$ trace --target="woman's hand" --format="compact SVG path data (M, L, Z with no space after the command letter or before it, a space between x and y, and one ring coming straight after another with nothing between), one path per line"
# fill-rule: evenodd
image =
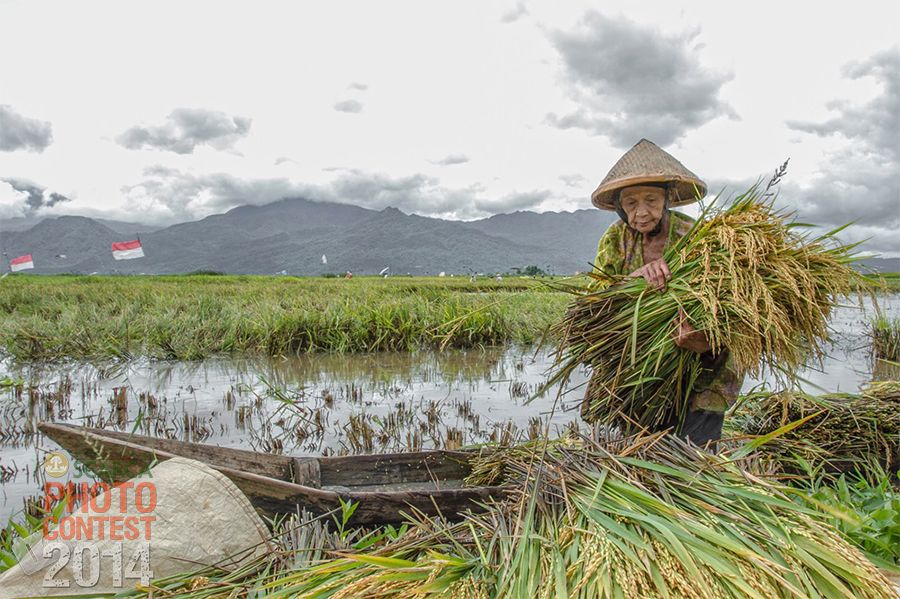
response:
M643 277L650 287L660 292L665 290L667 281L671 280L671 274L668 266L664 259L660 258L646 264L642 267L632 272L629 276L633 278Z
M699 331L690 323L684 310L679 305L678 314L675 319L675 329L673 333L674 342L678 347L702 354L712 349L707 336L703 331Z

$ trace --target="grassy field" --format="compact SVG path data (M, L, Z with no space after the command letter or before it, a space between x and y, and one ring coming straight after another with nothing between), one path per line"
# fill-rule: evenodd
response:
M868 275L867 277L877 286L887 291L894 292L900 291L900 275L895 273L881 276Z
M552 292L538 279L513 279L499 282L485 279L472 283L466 278L369 278L341 279L239 276L159 276L133 277L59 276L12 276L0 282L0 352L19 360L125 358L140 356L168 359L199 359L213 354L237 352L282 355L308 351L363 352L441 346L458 347L536 342L562 314L569 296Z
M448 346L460 348L511 343L533 343L541 338L550 325L560 320L570 296L550 290L547 279L509 278L499 281L483 278L472 284L468 278L343 278L188 275L180 276L49 276L13 275L0 282L0 355L22 360L47 359L118 359L142 356L164 359L198 359L222 353L252 353L278 356L306 352L363 352Z

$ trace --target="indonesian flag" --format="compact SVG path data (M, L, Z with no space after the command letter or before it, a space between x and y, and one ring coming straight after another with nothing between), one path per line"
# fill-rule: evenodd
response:
M28 269L33 269L34 265L33 260L31 254L26 255L15 258L11 261L11 271L15 272Z
M111 247L114 259L119 260L123 260L144 257L144 254L139 240L122 242L113 243Z

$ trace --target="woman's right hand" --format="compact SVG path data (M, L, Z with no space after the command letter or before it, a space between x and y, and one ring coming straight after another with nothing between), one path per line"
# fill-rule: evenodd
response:
M629 276L634 278L643 277L649 286L657 291L661 292L665 290L667 281L671 280L671 274L668 266L664 259L661 258L648 263L631 273Z

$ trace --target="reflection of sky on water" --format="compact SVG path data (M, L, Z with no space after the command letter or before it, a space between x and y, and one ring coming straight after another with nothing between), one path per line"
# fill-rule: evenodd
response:
M0 467L18 471L0 486L0 523L21 506L21 497L41 491L42 480L33 474L44 453L57 447L43 438L14 434L47 419L106 426L130 431L141 412L145 433L265 451L277 439L285 453L320 455L325 448L351 450L346 428L351 416L361 416L376 431L386 428L402 403L405 424L414 427L430 412L439 419L440 428L464 431L464 443L487 443L494 429L510 422L523 431L539 419L544 427L552 410L551 435L578 418L578 405L583 391L584 373L577 373L555 410L556 391L527 404L525 399L545 381L552 363L551 349L508 347L481 350L360 355L308 355L279 358L218 358L195 362L136 362L102 371L93 366L30 366L16 370L0 364L0 376L19 376L47 393L69 385L65 401L45 400L26 391L20 399L4 390L0 416ZM831 322L836 331L821 368L806 368L800 375L827 391L854 391L874 377L866 325L875 314L868 301L865 310L850 306L837 310ZM319 410L323 429L302 439L295 432L309 427L267 392L268 387L284 390L297 405L293 412L309 416ZM883 313L890 318L900 318L900 294L878 300ZM875 366L875 379L900 378L900 370ZM441 443L425 435L421 441L425 448ZM117 411L112 399L117 393L126 400ZM405 438L398 434L391 444L401 448ZM747 379L744 392L761 382Z

